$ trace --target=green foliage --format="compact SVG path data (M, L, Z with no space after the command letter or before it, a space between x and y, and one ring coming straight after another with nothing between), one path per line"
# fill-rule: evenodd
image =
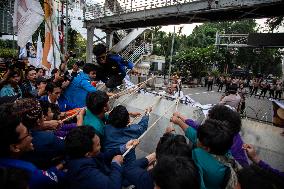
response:
M279 28L280 26L284 26L284 16L278 16L280 17L275 17L267 19L266 24L269 28L270 31L274 31L274 30Z
M71 52L76 53L76 58L74 59L70 59L68 66L70 68L73 64L74 63L78 60L86 60L86 46L87 42L86 39L83 38L81 34L77 32L77 31L70 28L68 32L68 51L73 51Z
M2 49L1 47L0 54L0 58L17 58L17 50L9 48L4 48Z
M217 61L222 61L222 57L219 56L214 46L209 46L205 48L202 48L194 47L186 49L178 53L178 55L174 56L173 59L173 64L180 73L184 77L188 75L188 70L190 71L192 76L196 78L198 78L205 74L203 73L206 72L211 72L210 68L212 67L216 60Z
M14 48L17 47L16 41L10 40L0 40L0 58L17 58L18 50Z
M0 40L0 46L1 50L3 48L11 48L12 50L13 46L13 44L15 48L17 44L16 45L16 41L10 40Z
M238 48L235 53L231 53L231 49L221 48L217 50L214 45L215 41L216 32L230 34L245 34L257 32L256 23L252 18L248 20L226 22L208 23L195 27L192 34L188 36L182 35L179 29L175 37L173 64L173 71L179 71L184 75L191 73L193 77L200 77L212 71L213 63L218 68L217 72L224 74L224 71L227 66L231 70L238 66L252 71L256 75L257 73L281 75L281 57L278 49L263 49L260 54L255 53L253 48ZM154 49L153 54L165 56L168 64L171 49L172 37L172 33L168 33L161 31L159 31L160 27L154 27L151 31L153 35L153 39ZM279 18L274 22L279 23L280 18ZM149 38L152 35L148 34Z

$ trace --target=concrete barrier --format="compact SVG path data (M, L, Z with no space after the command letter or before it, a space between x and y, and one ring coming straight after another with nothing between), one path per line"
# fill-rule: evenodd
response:
M250 120L244 119L242 128L241 135L245 143L253 144L256 148L258 153L262 159L268 163L273 167L284 171L284 137L279 134L283 131L283 129L275 127L274 126ZM150 125L158 119L175 101L165 99L165 98L159 99L161 98L157 96L153 96L138 94L132 95L125 95L116 100L113 105L121 104L127 107L128 111L138 111L142 113L148 107L152 105L156 102L157 105L154 108L151 114L149 124ZM170 117L175 110L175 105L168 112L146 135L141 141L139 145L136 149L136 153L138 158L143 157L148 154L155 151L156 146L160 138L163 134L166 128L169 124ZM199 108L193 107L183 104L179 104L178 108L178 112L180 112L187 117L197 121L197 122L201 123L205 117L203 113ZM177 126L175 126L176 132L178 134L184 134L182 130Z

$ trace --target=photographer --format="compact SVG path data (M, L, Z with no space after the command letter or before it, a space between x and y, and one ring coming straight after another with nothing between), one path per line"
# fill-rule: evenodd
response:
M76 61L73 65L71 70L68 70L69 73L72 78L76 77L80 72L81 72L83 71L79 68L82 67L84 65L84 61Z

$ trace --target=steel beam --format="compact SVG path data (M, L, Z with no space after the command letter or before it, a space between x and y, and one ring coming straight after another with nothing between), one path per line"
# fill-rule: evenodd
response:
M219 21L228 20L237 20L247 18L258 18L275 16L284 15L284 0L219 0L217 5L215 1L209 5L208 0L201 0L186 3L145 10L125 13L124 12L120 12L111 16L107 16L87 21L88 25L94 26L98 28L112 28L119 29L154 26L158 25L181 24L185 24L189 22L193 23L194 22Z

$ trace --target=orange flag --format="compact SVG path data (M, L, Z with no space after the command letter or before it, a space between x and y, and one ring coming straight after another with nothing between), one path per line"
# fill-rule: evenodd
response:
M52 68L51 67L51 64L47 61L47 57L51 47L52 42L53 43L52 39L51 32L47 26L45 26L45 39L43 53L42 66L48 69ZM51 15L52 13L50 4L50 0L44 0L44 11L46 24L49 24L50 26L51 20Z

